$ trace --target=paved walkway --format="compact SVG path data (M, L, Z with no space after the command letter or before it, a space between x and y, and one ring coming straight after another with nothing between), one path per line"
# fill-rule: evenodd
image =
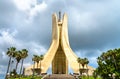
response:
M51 74L53 75L48 75L44 78L42 79L75 79L74 76L66 74Z

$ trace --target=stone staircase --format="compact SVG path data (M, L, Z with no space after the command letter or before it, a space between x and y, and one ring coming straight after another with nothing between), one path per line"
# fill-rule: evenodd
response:
M42 79L75 79L75 77L71 75L65 74L51 74L53 75L48 75Z

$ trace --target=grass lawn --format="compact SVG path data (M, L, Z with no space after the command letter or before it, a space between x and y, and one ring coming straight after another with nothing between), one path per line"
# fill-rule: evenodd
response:
M35 77L30 76L29 77L25 77L13 78L8 78L11 79L41 79L41 77L33 76ZM90 76L88 77L90 78L87 77L83 77L79 79L95 79L93 78L95 77ZM101 78L95 78L97 79L103 79Z
M25 77L13 78L8 78L11 79L41 79L41 77L36 77L28 76L30 77Z
M80 79L94 79L94 77L90 76L88 77L83 77ZM98 79L103 79L101 78L95 78Z

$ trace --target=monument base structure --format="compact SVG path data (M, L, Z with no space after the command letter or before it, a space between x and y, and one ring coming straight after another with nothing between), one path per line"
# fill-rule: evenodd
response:
M64 14L62 20L61 17L61 13L59 13L59 19L58 19L56 14L53 14L52 17L52 40L51 45L49 49L45 55L43 60L41 61L41 73L46 73L51 64L52 64L52 74L68 74L68 63L74 72L75 73L79 73L79 63L77 62L77 58L78 58L72 50L69 43L68 34L67 19L67 14ZM37 68L37 63L36 63L33 65L29 67L25 68L25 75L32 75L33 73L33 66L36 68ZM88 69L88 74L91 75L93 74L91 73L93 73L95 69L94 68L90 66L85 66L87 67L83 67ZM40 67L40 66L38 67L39 69ZM37 71L38 73L40 72L38 71ZM81 67L82 69L82 66Z

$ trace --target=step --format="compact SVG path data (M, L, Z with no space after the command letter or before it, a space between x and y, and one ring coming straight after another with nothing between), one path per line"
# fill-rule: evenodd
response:
M53 75L48 75L43 79L75 79L75 77L71 75L65 74L51 74Z

